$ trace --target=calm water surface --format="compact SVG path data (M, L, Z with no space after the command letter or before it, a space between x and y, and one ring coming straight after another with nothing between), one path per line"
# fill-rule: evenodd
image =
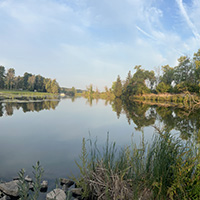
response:
M45 170L44 178L51 182L55 182L56 178L65 177L73 174L78 176L78 170L74 160L78 160L81 150L82 137L88 138L97 139L99 145L103 145L109 132L110 141L115 141L120 147L131 144L131 135L134 134L134 142L139 143L141 140L143 130L145 141L151 141L153 133L155 132L154 125L160 126L167 125L169 129L178 132L184 128L186 136L183 133L182 137L190 137L193 132L199 130L199 111L194 114L189 114L189 118L179 109L158 107L139 104L134 104L124 108L120 102L114 102L112 105L103 100L94 101L92 105L85 99L79 98L74 100L70 99L64 99L60 101L51 101L31 103L0 103L0 179L7 181L16 176L20 169L25 168L30 176L32 172L32 166L38 161L40 161Z

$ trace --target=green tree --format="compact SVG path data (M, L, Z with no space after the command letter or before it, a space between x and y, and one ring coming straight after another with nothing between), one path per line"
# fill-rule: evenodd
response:
M200 84L200 48L197 53L194 53L193 62L195 70L195 74L196 84Z
M36 78L35 75L33 75L29 77L28 80L28 88L27 89L31 91L34 91L35 87L35 82Z
M156 88L156 92L159 93L165 93L169 91L170 87L170 85L164 84L166 83L162 82L158 84Z
M168 85L171 85L174 79L174 68L173 68L168 65L164 65L166 66L162 66L163 76L161 78L161 82L162 82Z
M147 79L150 83L150 87L151 86L153 85L155 80L156 80L154 74L152 70L150 73L150 71L142 69L141 66L142 65L138 65L133 68L137 70L136 71L133 76L130 82L126 88L125 93L124 91L125 98L129 98L129 96L134 95L140 95L145 94L150 92L150 90L147 86L146 83Z
M4 66L0 66L0 89L4 89L5 85L5 67Z
M28 80L30 76L31 78L32 74L30 73L25 72L23 78L23 89L26 90L28 89Z
M91 83L87 88L87 93L90 98L93 98L93 93L94 93L93 89L93 85Z
M15 79L15 69L14 68L10 68L9 70L8 68L8 71L6 75L6 79L5 82L6 88L10 90L14 88L15 81L14 83Z
M51 83L51 93L57 94L58 92L59 94L59 85L56 80L57 79L53 79Z
M51 93L51 79L47 78L45 80L44 78L44 83L46 92Z
M75 87L72 87L71 92L72 90L72 96L75 96L76 95L76 91Z
M129 71L127 77L123 86L123 93L124 93L126 89L132 78L131 71Z
M122 85L121 80L119 75L118 74L117 81L115 83L114 90L113 91L115 96L119 98L120 96L121 98L122 92Z
M15 82L14 80L15 84L14 89L20 90L18 89L23 89L23 77L18 76L16 77L15 78Z
M44 80L45 78L40 75L36 75L35 82L35 89L40 92L44 92L45 91L45 87Z
M190 91L191 86L194 85L195 85L195 69L193 64L189 57L185 56L181 56L178 60L179 63L178 66L175 67L174 79L176 84L178 85L178 84L182 86L181 88L185 88L185 90L189 90Z

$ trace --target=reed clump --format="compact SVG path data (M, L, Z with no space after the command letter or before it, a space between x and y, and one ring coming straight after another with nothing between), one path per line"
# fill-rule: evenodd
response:
M148 144L144 142L144 138L142 137L140 144L136 144L132 141L130 145L126 147L118 149L115 143L110 143L108 137L104 148L100 149L97 145L97 141L93 142L90 138L88 147L87 145L87 141L83 138L82 155L79 157L81 162L77 163L80 170L80 177L75 180L77 186L83 188L83 198L88 199L97 199L105 200L109 199L116 200L126 200L135 199L145 200L149 199L172 200L188 199L186 200L200 199L200 158L198 148L190 142L184 143L170 134L169 132L158 130L158 134L154 138L152 143Z

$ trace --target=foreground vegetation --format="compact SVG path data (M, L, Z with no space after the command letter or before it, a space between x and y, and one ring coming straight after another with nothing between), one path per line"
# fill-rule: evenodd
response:
M110 199L114 200L123 199L127 200L134 199L138 199L145 200L149 199L190 200L200 199L200 163L199 165L200 155L197 147L190 142L184 143L170 134L169 132L162 132L158 130L159 136L155 136L153 142L150 144L146 144L142 138L141 144L137 145L132 141L131 145L117 151L116 144L112 143L110 144L108 138L103 152L97 147L97 143L89 140L89 148L87 148L86 142L83 138L82 154L80 157L82 163L76 163L80 169L80 178L75 180L77 185L83 188L83 197L87 199Z

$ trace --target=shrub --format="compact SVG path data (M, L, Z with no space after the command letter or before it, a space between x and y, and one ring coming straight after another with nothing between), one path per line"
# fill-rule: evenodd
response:
M149 145L144 143L144 137L139 145L135 145L132 141L131 145L117 150L115 143L110 144L108 138L104 150L101 152L97 146L97 142L93 143L90 139L90 147L88 150L86 147L85 139L83 139L83 147L81 159L83 164L78 164L80 169L81 175L75 182L84 189L83 197L93 199L110 199L115 200L122 199L126 200L133 199L164 199L178 200L181 199L200 199L200 173L199 154L196 147L189 143L184 143L180 140L174 137L168 131L158 131L158 135L154 137L153 143Z

